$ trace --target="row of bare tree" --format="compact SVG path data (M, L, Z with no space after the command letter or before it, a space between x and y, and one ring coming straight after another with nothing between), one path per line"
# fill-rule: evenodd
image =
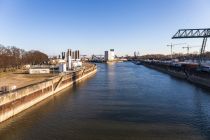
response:
M36 65L41 64L48 61L48 56L45 54L39 51L34 50L28 51L26 51L22 49L18 48L14 46L8 46L6 47L2 45L0 45L0 69L14 68L18 68L26 64L31 64Z

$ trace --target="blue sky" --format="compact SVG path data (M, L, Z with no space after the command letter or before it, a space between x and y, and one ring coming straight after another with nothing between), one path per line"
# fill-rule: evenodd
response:
M28 50L34 49L43 51L50 55L56 55L68 48L76 49L80 49L82 54L102 54L110 48L114 48L117 54L120 55L133 54L134 51L138 51L142 54L161 53L167 54L171 52L166 46L170 42L177 43L184 42L190 45L201 45L202 40L198 39L170 40L172 36L179 28L210 28L210 0L0 0L0 44L7 45L13 45ZM174 47L174 52L187 52L180 46ZM194 48L190 52L198 51L200 48ZM209 45L207 43L207 50L210 50Z

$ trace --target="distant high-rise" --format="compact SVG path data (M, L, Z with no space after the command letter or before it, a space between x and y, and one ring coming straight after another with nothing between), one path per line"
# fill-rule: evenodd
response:
M109 51L105 51L105 58L104 56L106 62L107 60L108 62Z
M115 56L114 49L110 49L109 54L109 60L114 60L115 58Z
M116 58L115 57L114 49L110 49L110 51L105 51L105 58L104 56L105 60L106 61L112 61Z

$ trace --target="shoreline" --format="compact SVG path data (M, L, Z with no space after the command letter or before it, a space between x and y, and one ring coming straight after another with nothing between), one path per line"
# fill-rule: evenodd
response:
M174 69L163 68L163 67L157 65L149 64L143 62L142 64L147 67L161 72L168 74L177 78L185 80L189 82L197 85L204 86L206 88L210 89L210 80L209 78L205 78L198 75L196 75L192 73L186 71L184 72L183 70L179 71L177 71Z
M84 80L88 77L92 76L93 75L97 72L97 67L93 64L91 64L92 66L88 68L84 68L73 72L71 73L67 73L57 76L50 78L46 80L29 85L15 90L10 92L4 93L0 95L0 123L8 119L25 110L36 104L37 104L47 98L54 95L60 91L61 91L70 86L73 85L82 80Z

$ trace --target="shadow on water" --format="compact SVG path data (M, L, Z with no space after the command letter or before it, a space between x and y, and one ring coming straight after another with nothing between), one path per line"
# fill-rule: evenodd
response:
M73 87L75 87L77 82L76 81L77 77L76 72L73 72L72 75L72 80L76 82L73 82Z

